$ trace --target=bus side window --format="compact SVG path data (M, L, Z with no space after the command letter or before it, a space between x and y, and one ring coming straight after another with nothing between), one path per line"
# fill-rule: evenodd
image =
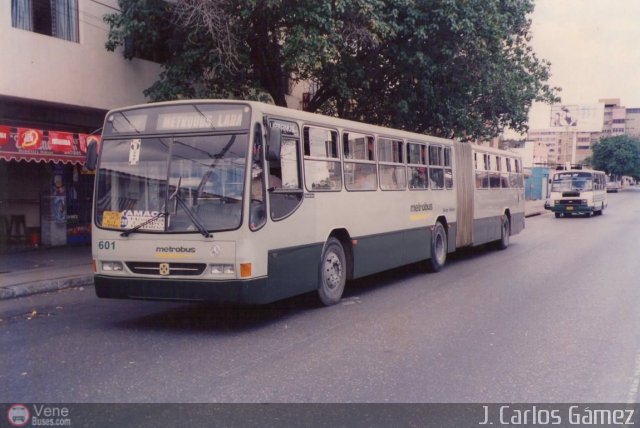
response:
M453 189L453 179L452 160L451 156L452 154L450 146L449 147L444 148L444 162L445 170L444 168L445 181L445 185L446 189Z
M406 168L404 165L404 142L401 140L395 140L388 138L378 138L378 156L379 164L380 186L382 190L406 190Z
M510 188L509 175L507 171L506 164L508 160L508 158L502 157L498 157L498 163L499 161L498 169L500 173L500 177L501 185L502 188Z
M310 191L340 191L342 188L342 171L338 147L338 133L334 130L312 126L304 126L303 134L305 186Z
M476 189L489 189L489 169L490 171L489 163L490 157L488 154L476 153L482 159L482 163L478 162L476 172Z
M344 166L345 186L347 190L352 191L376 190L378 186L377 177L377 170L375 160L375 145L373 136L352 132L343 132Z
M442 167L444 162L443 155L443 147L430 145L429 148L429 176L430 188L435 189L444 189L444 171Z
M426 149L426 145L418 143L408 143L407 147L408 151L409 177L409 189L428 189L428 174Z
M500 170L500 162L499 164L500 156L493 156L487 155L490 166L489 181L490 188L494 189L498 189L501 187Z

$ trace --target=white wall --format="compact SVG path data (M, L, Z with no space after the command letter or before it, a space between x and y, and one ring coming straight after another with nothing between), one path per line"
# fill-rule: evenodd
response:
M124 59L120 52L108 52L104 47L107 38L108 26L101 18L114 10L89 0L78 0L79 16L80 44L11 27L11 8L9 0L0 0L0 50L2 61L0 68L0 95L103 109L108 109L131 104L142 103L146 101L142 91L150 86L156 79L160 70L159 65L148 61L135 59L131 61ZM105 4L117 7L117 0L100 0Z
M532 168L534 161L534 146L533 142L527 141L524 147L520 148L511 148L510 150L520 156L522 160L522 164L523 168Z

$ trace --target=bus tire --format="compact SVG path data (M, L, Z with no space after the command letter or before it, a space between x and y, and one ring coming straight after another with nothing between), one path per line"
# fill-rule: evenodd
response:
M509 247L510 237L510 220L507 215L503 215L501 221L501 238L497 242L497 248L500 250L504 250Z
M447 249L447 236L443 225L438 221L432 230L431 249L431 256L427 263L427 269L431 272L437 272L441 271L445 264L448 250Z
M557 212L555 214L555 218L559 218L561 217L561 213Z
M594 215L598 216L602 215L604 207L604 203L601 203L601 205L600 209L594 212Z
M345 287L347 271L346 256L342 245L338 239L331 237L326 242L323 252L320 266L318 295L321 302L326 306L334 305L340 301Z

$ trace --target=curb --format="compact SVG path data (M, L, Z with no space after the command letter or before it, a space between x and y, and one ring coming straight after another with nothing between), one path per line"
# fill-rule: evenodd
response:
M94 280L93 275L86 275L84 276L80 276L25 283L0 288L0 300L4 300L51 292L73 287L93 285Z

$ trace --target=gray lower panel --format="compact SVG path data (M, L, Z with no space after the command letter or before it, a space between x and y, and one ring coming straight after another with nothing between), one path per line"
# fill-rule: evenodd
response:
M310 245L273 250L268 252L268 283L272 287L275 299L280 299L318 289L319 265L322 253L323 243L318 243Z
M480 245L500 239L501 235L501 222L502 216L496 216L494 217L490 217L479 219L475 219L473 223L473 237L474 239L473 246Z
M430 256L430 249L431 231L427 228L421 228L356 238L358 242L354 249L354 278L357 278L426 259Z
M520 233L525 227L525 214L523 213L516 213L511 215L511 235L514 235Z

